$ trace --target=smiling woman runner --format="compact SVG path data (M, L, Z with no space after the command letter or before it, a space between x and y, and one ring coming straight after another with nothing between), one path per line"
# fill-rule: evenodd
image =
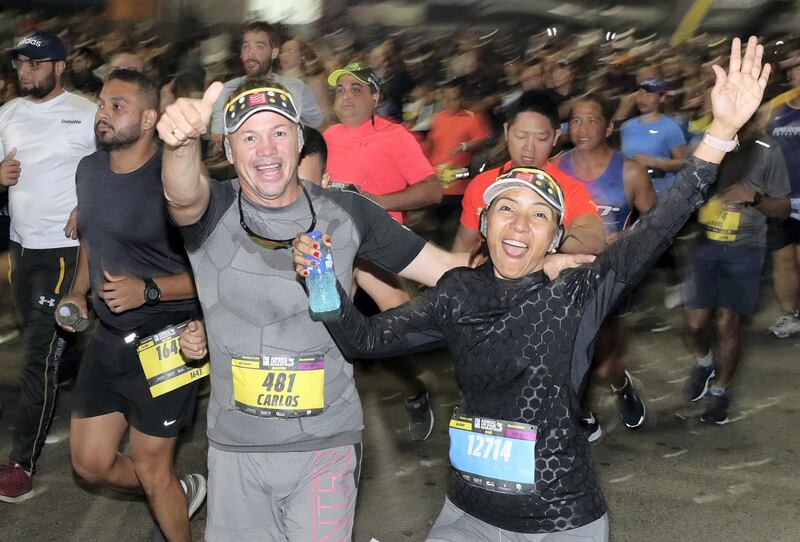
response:
M355 309L344 294L341 314L328 326L343 351L356 357L377 356L418 349L438 335L449 347L463 400L450 421L450 460L454 470L443 509L427 539L435 541L520 540L529 541L605 541L609 538L606 505L591 462L588 442L578 426L578 408L590 362L592 341L609 310L638 283L704 198L725 153L735 148L735 134L759 106L770 70L768 64L761 68L763 49L752 36L742 59L740 40L733 40L729 73L715 66L716 84L712 92L714 121L685 169L660 203L590 264L563 272L556 280L549 280L543 271L544 255L558 247L565 204L559 186L546 172L532 168L514 168L496 180L483 194L487 209L480 227L489 247L490 261L476 269L458 268L446 273L436 285L408 304L367 319Z

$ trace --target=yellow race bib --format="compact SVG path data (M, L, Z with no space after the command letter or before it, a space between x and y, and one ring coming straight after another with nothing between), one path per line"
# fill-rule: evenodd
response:
M741 213L736 206L726 206L720 197L716 196L709 200L706 204L701 207L698 213L698 221L705 226L707 239L723 242L731 242L736 240L740 225L741 217Z
M138 342L137 353L150 389L152 397L157 397L209 375L209 365L207 361L198 366L187 365L187 361L180 352L179 335L188 322L184 322L169 327Z
M245 356L232 358L231 363L235 404L237 409L248 414L264 417L301 417L319 414L324 410L324 358L322 354L310 354L299 356Z

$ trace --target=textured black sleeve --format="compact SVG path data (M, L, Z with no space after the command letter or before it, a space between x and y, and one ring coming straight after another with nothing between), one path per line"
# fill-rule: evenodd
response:
M361 237L358 256L374 263L385 269L398 274L414 260L425 245L425 241L416 234L396 221L380 206L362 195L348 192L351 197L350 205L352 217Z
M436 349L446 345L439 325L436 288L429 288L421 295L398 307L369 318L365 317L352 303L341 285L337 283L342 303L338 317L330 318L325 324L343 355L348 359L369 358L380 358L411 354Z
M225 213L229 209L235 198L235 192L230 181L220 182L209 178L210 188L210 194L209 205L197 223L179 228L181 232L187 252L193 252L199 249L210 236Z

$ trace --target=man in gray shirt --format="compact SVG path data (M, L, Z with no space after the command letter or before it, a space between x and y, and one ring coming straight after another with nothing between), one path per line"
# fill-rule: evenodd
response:
M695 402L706 396L706 405L700 421L723 424L728 420L729 397L727 390L736 368L740 351L740 336L741 318L754 314L757 307L760 280L766 252L766 217L786 219L790 213L788 171L779 147L773 139L765 135L745 130L740 148L729 154L721 164L718 181L709 194L709 200L699 211L698 218L705 231L702 239L696 248L686 281L687 319L691 350L695 357L687 392L687 399ZM712 349L710 329L713 324L715 343Z
M209 180L202 171L198 139L206 132L213 105L223 90L220 83L211 84L202 100L180 99L166 109L157 129L165 144L162 175L170 215L182 229L206 323L211 369L211 395L208 411L209 473L207 541L263 539L267 531L284 540L336 539L350 540L357 489L363 419L352 371L323 325L309 318L308 299L295 273L290 241L300 232L320 231L332 237L337 279L348 289L352 284L352 261L359 256L410 279L433 286L447 269L467 263L466 255L453 255L433 247L389 217L382 208L358 193L323 189L297 178L297 164L303 140L298 111L290 92L271 81L250 79L242 83L224 109L225 150L239 178L219 183Z
M284 87L293 95L302 124L318 129L322 125L324 118L312 90L300 79L280 74L273 73L272 66L279 53L279 34L273 26L263 21L255 21L244 26L240 54L245 71L244 75L225 82L223 91L214 105L211 120L211 135L212 149L221 150L221 142L223 135L223 109L233 91L247 78L270 79Z

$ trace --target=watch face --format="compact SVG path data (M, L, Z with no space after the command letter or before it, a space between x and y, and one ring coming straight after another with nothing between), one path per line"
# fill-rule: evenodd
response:
M149 288L148 288L146 292L146 297L148 301L155 301L159 299L159 293L157 289Z

